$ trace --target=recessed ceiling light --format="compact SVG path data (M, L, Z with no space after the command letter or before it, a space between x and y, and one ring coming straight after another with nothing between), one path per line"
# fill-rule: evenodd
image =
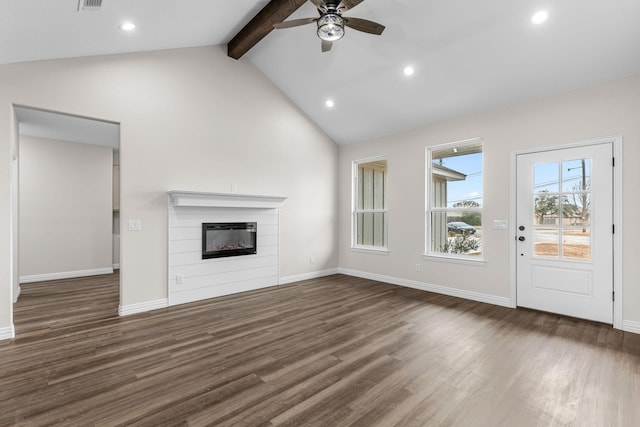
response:
M539 25L547 21L549 14L547 10L541 10L537 12L531 17L531 22L536 25Z
M325 102L326 107L329 108L333 108L335 105L334 101L331 99L327 99Z
M119 28L124 31L129 32L134 30L136 25L130 22L125 22L121 24L120 24Z
M406 66L403 70L404 75L408 77L413 75L415 72L415 71L414 67L410 66Z

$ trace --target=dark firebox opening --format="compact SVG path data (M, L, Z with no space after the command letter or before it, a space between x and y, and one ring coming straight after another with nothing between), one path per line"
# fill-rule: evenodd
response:
M202 223L202 259L248 255L257 253L257 222L239 222L235 223Z

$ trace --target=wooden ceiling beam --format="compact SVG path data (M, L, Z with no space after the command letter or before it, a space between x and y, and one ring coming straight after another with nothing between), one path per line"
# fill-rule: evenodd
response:
M270 32L274 29L273 25L282 22L292 14L308 0L271 0L249 23L236 34L228 44L228 56L237 60L248 51Z

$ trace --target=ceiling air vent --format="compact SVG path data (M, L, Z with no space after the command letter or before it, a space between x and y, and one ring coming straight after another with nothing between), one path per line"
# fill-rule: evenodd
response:
M102 0L79 0L78 9L78 11L97 11L101 9L102 5Z

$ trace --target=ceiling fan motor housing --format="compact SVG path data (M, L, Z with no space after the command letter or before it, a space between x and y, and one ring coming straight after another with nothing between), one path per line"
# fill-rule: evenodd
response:
M327 41L335 41L341 39L344 35L344 19L337 13L329 12L322 15L317 21L317 34L320 39Z
M329 12L333 11L333 12L337 11L339 6L341 3L341 1L331 0L325 0L325 4L327 12Z

